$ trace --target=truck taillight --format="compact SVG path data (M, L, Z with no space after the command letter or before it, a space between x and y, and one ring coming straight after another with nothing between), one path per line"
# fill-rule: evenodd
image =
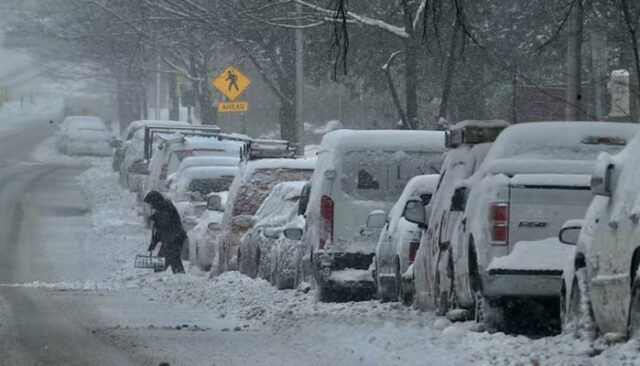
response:
M320 236L319 248L323 250L328 240L330 243L333 239L334 210L334 204L333 200L329 197L325 195L321 197L320 208L320 228L319 232Z
M419 241L414 240L410 242L409 247L409 262L412 263L414 262L416 255L420 245L420 241Z
M508 241L509 219L509 207L508 203L502 202L493 202L489 207L491 243L493 245L507 245Z

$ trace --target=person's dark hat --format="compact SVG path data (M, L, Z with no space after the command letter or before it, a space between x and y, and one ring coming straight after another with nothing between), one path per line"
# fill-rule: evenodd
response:
M161 193L160 193L156 191L151 191L144 197L144 202L149 204L153 206L157 205L161 203L165 200Z

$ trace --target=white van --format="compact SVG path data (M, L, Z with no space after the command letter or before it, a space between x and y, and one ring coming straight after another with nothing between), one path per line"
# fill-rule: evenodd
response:
M370 130L338 130L326 134L323 138L317 155L318 159L311 184L312 188L307 213L305 237L306 259L311 261L312 275L316 282L321 301L340 301L367 298L374 293L373 277L370 269L380 231L367 228L367 219L373 210L389 211L399 197L408 181L415 176L438 173L445 156L445 137L443 132L430 131Z

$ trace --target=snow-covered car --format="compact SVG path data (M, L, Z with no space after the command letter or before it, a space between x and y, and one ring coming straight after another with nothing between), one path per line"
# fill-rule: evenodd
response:
M225 204L228 196L226 191L222 193L213 194L208 197L206 209L198 219L196 226L188 233L188 259L191 264L198 267L201 271L210 271L215 253L215 246L217 238L221 231L220 223L222 219Z
M413 177L407 184L398 200L385 218L385 223L379 238L375 253L375 282L378 298L384 301L400 301L408 306L412 303L414 290L413 281L412 265L419 247L423 229L418 224L410 222L405 219L405 209L417 206L416 209L422 210L422 215L426 217L425 207L429 204L440 176L436 174ZM369 221L375 221L372 216Z
M276 184L256 212L253 218L255 225L245 233L241 240L238 259L240 272L254 278L258 276L270 281L271 272L270 251L280 237L282 233L282 228L290 218L289 215L292 209L296 208L301 195L302 189L307 182L303 181L291 182L287 181Z
M448 223L454 222L460 213L450 211L450 206L455 187L473 174L480 165L493 142L504 128L510 126L507 122L499 120L467 120L458 123L446 131L447 141L446 146L451 149L448 153L442 167L436 189L429 206L430 213L426 218L426 222L415 222L425 228L423 233L420 246L413 264L414 284L415 291L414 304L419 310L430 310L438 308L441 313L445 312L448 295L451 287L446 278L441 279L437 276L439 263L446 268L450 253L450 243L451 233L454 226ZM440 302L440 297L446 300Z
M132 191L136 190L141 180L148 175L148 162L145 158L144 154L145 142L145 129L150 126L165 127L176 127L180 126L185 127L190 126L186 122L170 121L141 120L132 122L123 132L119 140L114 141L115 150L112 165L119 173L120 184L123 188L127 188ZM157 141L158 137L154 135L154 139Z
M566 220L583 218L590 202L589 177L598 154L602 152L614 153L620 151L639 129L637 125L625 123L597 122L540 122L509 126L496 140L479 169L456 190L452 198L451 210L463 213L457 220L452 243L452 261L455 297L459 305L475 310L476 318L490 328L504 328L517 321L513 308L523 312L534 299L537 305L554 309L560 290L563 265L552 266L552 261L545 258L570 254L568 247L555 240L548 241L532 250L530 242L556 236ZM530 263L531 258L541 259L540 263ZM447 272L441 271L439 276L445 276Z
M144 138L143 134L138 134L141 136L136 136L136 133L140 130L144 130L144 127L148 125L161 126L188 126L189 124L185 122L175 121L153 120L132 121L122 132L119 138L113 141L112 145L115 147L112 164L113 169L117 172L120 171L120 166L128 153L135 152L139 155L138 159L143 159L143 146ZM135 145L132 151L128 151L131 144Z
M305 260L311 260L313 276L318 289L319 298L323 301L340 301L370 298L375 292L372 273L370 268L381 229L367 230L366 225L369 214L374 210L388 211L398 199L407 182L416 175L438 173L446 152L444 133L435 131L365 130L336 130L324 135L318 153L318 162L313 178L305 231Z
M187 157L196 156L211 156L237 158L239 162L240 150L245 146L246 142L231 140L220 140L216 137L188 136L180 134L170 134L164 135L159 135L161 141L156 146L148 167L149 173L141 183L138 189L138 198L141 202L147 193L153 190L163 192L167 191L166 179L171 174L178 170L182 161ZM149 205L142 204L143 215L146 219L150 214L150 209ZM220 165L230 165L237 166L236 162L228 160L220 161Z
M189 231L197 223L197 219L205 210L207 203L207 198L211 194L226 194L229 190L231 184L237 172L238 168L234 166L195 166L183 170L178 177L167 194L168 198L172 200L182 217L185 230Z
M263 159L247 161L242 164L231 186L227 203L221 224L222 232L216 245L216 255L211 272L212 276L227 271L238 270L239 247L242 236L255 225L254 215L273 187L280 182L309 180L314 171L315 159L296 159L282 158L280 159Z
M65 118L57 134L57 145L59 150L64 153L70 155L85 155L108 156L112 154L112 146L113 136L100 118L88 116L71 116Z
M237 167L240 162L239 158L235 156L190 156L192 157L187 157L182 160L176 172L169 174L165 182L165 189L171 190L172 186L185 170L195 167L206 167L229 166Z
M591 336L604 336L621 339L627 338L638 339L640 335L640 232L638 224L640 216L640 195L637 190L640 185L640 171L638 157L640 153L640 134L636 136L622 152L613 156L609 152L598 157L591 181L591 190L594 196L583 222L575 250L575 255L568 260L564 272L561 296L564 307L561 311L564 331L589 331ZM561 237L574 236L570 233ZM564 240L570 243L576 239Z

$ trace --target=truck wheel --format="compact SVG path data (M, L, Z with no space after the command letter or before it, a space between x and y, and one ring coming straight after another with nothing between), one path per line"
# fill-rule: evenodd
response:
M402 304L406 306L413 306L414 292L405 290L405 286L401 281L401 295L400 299L399 299Z
M402 303L402 298L404 294L402 290L402 275L400 272L400 260L397 256L394 260L394 264L393 266L394 270L393 272L394 276L393 279L393 283L395 287L394 292L396 296L390 301L397 301L401 303Z
M561 308L560 310L562 327L562 332L566 334L572 334L576 339L579 335L579 330L581 317L581 295L577 279L574 277L570 294L563 293L560 300Z
M636 273L633 283L631 291L631 298L629 311L628 330L628 335L629 339L635 340L640 339L640 277Z
M486 330L491 331L501 331L504 327L504 313L502 307L492 304L491 300L484 296L481 291L476 293L475 317L478 324L483 324Z
M334 289L329 288L324 285L321 285L316 282L318 298L319 301L324 302L337 302L340 300L338 292Z

